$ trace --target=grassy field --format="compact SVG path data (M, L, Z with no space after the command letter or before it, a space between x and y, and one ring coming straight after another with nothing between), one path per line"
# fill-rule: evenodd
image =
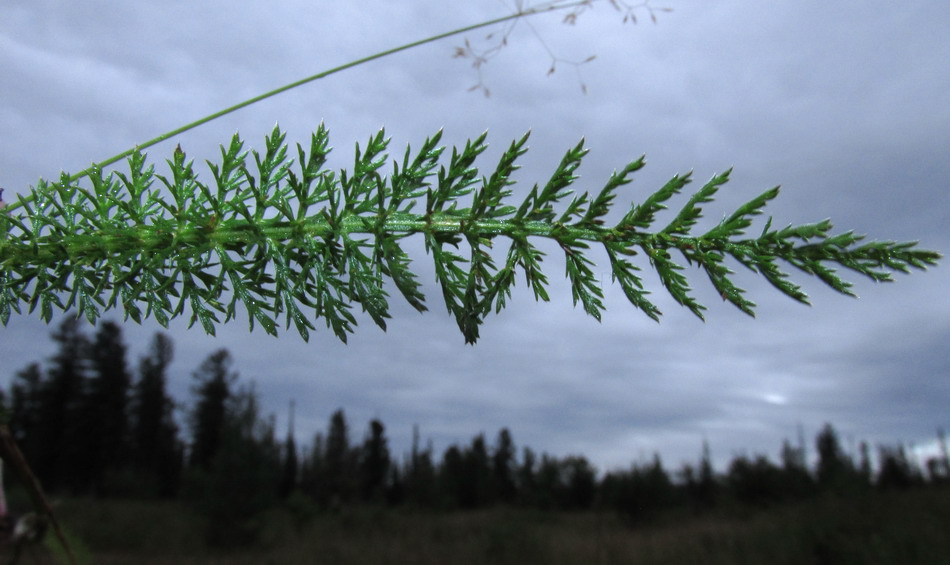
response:
M207 549L203 543L203 523L174 502L64 500L58 505L61 519L87 552L88 562L106 564L407 564L617 564L865 564L950 563L950 489L899 493L885 493L850 499L825 498L765 511L723 511L702 516L662 516L654 525L633 526L614 514L602 513L552 514L509 509L446 513L346 508L338 514L317 513L301 523L285 510L272 512L262 521L261 540L253 547L224 551ZM54 562L42 547L26 552L21 564Z

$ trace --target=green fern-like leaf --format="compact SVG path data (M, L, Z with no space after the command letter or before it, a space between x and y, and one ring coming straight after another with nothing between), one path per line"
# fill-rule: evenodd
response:
M592 255L592 246L604 248L613 278L631 304L655 320L661 315L630 256L643 253L672 297L701 318L705 309L691 293L687 265L702 269L722 298L752 316L755 305L732 280L727 257L764 277L776 289L801 303L809 300L781 265L813 275L841 293L852 294L851 284L838 276L834 264L878 281L891 281L891 273L935 265L940 254L916 248L916 243L868 242L850 232L832 235L830 221L772 229L770 219L758 237L748 238L745 233L779 191L775 187L746 203L702 235L691 234L706 205L728 180L729 171L716 176L692 195L668 225L653 231L657 214L692 181L689 174L677 176L629 210L613 227L604 221L632 174L645 165L641 157L613 174L596 197L571 191L586 150L582 141L568 151L546 184L534 186L520 203L510 202L518 158L525 153L528 134L511 144L491 173L482 177L475 163L486 148L486 133L453 150L447 164L441 164L440 132L387 169L389 141L382 130L356 149L353 168L335 173L324 168L329 150L328 130L321 125L311 138L309 150L297 145L296 159L289 157L284 135L277 127L265 141L265 152L247 151L237 135L222 149L219 163L208 163L212 182L204 183L179 147L167 162L171 173L159 176L139 151L128 157L128 173L91 170L87 187L63 174L58 184L41 181L29 196L0 215L0 319L5 325L13 312L37 311L47 322L56 311L74 310L93 322L105 311L119 307L135 322L151 317L163 325L185 313L209 333L244 309L250 324L274 335L281 320L307 340L319 319L343 341L355 328L357 306L383 329L390 315L388 288L394 288L419 312L427 310L425 295L402 241L420 233L433 262L445 305L468 342L475 342L484 317L505 307L520 275L538 300L550 300L538 238L554 239L562 250L574 302L599 321L605 306ZM508 240L508 251L493 252L501 240Z

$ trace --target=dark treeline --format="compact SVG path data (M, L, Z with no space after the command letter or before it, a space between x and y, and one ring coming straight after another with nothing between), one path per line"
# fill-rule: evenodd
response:
M193 373L192 399L185 404L168 396L166 370L174 355L171 339L158 333L132 370L118 324L103 322L91 338L83 333L80 322L69 317L52 333L59 350L44 366L35 362L16 374L8 394L3 395L13 435L47 491L101 497L177 497L208 518L210 542L230 544L253 540L257 519L265 509L283 503L302 520L312 511L358 505L443 509L474 509L500 505L567 511L595 509L616 511L637 522L674 508L698 511L737 505L760 507L801 500L824 493L859 494L875 489L902 489L950 483L950 468L946 451L920 468L902 445L879 446L873 466L869 445L862 443L856 458L845 451L833 426L826 424L815 439L815 464L808 465L804 441L784 442L779 463L763 455L735 456L724 473L715 473L707 445L695 462L669 471L658 453L651 460L601 474L583 455L556 457L523 447L519 451L508 428L490 439L479 433L466 445L453 445L436 455L430 442L424 447L415 428L411 451L399 457L390 452L384 423L373 419L362 433L351 429L342 409L332 414L326 432L318 433L306 447L298 448L291 425L282 439L275 429L273 416L261 415L254 386L242 384L227 350L214 351Z

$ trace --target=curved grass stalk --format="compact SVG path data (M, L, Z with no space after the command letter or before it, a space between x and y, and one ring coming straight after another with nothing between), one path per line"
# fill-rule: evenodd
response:
M510 14L456 29L411 42L364 57L326 70L279 87L218 111L162 134L92 165L88 168L67 177L70 182L76 181L108 166L116 163L150 147L227 115L269 98L345 70L423 45L479 29L519 19L562 10L586 8L598 0L548 1L534 6L523 6L520 2L517 10ZM6 203L10 213L32 199L32 195L27 195L11 203ZM638 6L624 6L627 16ZM610 2L619 10L614 0ZM5 204L0 202L0 209ZM649 7L647 2L642 5Z

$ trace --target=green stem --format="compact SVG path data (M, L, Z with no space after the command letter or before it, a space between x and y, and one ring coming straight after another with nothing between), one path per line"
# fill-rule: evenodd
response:
M587 4L591 0L577 0L564 3L556 2L544 4L533 8L523 9L508 15L467 26L412 42L353 61L296 81L251 98L165 133L135 146L105 160L99 162L69 177L69 182L73 182L107 166L122 160L137 151L146 149L170 138L261 101L292 89L350 68L419 46L471 31L523 17L527 17ZM10 213L33 199L32 195L21 195L19 199L9 204L5 212Z
M48 264L67 260L85 263L139 253L145 254L173 248L190 255L206 253L220 246L247 246L264 241L279 242L290 245L310 239L338 239L362 235L385 236L416 234L457 234L476 239L500 236L510 238L541 237L564 243L577 241L591 243L622 243L625 247L644 246L657 249L679 249L685 252L722 251L742 254L748 252L753 244L770 255L783 256L791 252L798 255L811 253L816 260L826 259L827 250L814 250L808 245L797 249L788 245L774 245L754 240L735 241L722 238L709 238L671 235L602 227L592 228L554 222L507 219L470 219L451 214L438 213L425 215L396 213L387 215L382 223L377 216L347 215L334 222L321 213L294 222L272 219L254 223L241 220L225 221L212 228L200 225L179 225L114 227L107 230L64 237L61 233L38 237L28 244L0 241L0 263L9 267L25 265Z
M148 253L168 248L187 249L198 253L207 252L220 245L248 245L265 240L291 244L309 239L348 237L360 235L439 234L461 234L476 238L501 236L506 237L541 237L564 241L601 242L618 238L632 244L649 241L655 246L698 245L694 238L675 238L662 234L611 234L611 229L591 229L540 221L524 221L497 219L469 220L450 215L434 214L429 216L410 214L393 214L380 224L375 217L348 215L334 225L324 215L316 215L299 222L264 220L257 224L241 221L228 221L212 229L202 226L157 227L153 226L133 226L101 232L73 235L65 238L60 234L39 237L30 244L0 242L0 263L9 266L31 264L47 264L67 260L86 262L121 256L130 253Z

